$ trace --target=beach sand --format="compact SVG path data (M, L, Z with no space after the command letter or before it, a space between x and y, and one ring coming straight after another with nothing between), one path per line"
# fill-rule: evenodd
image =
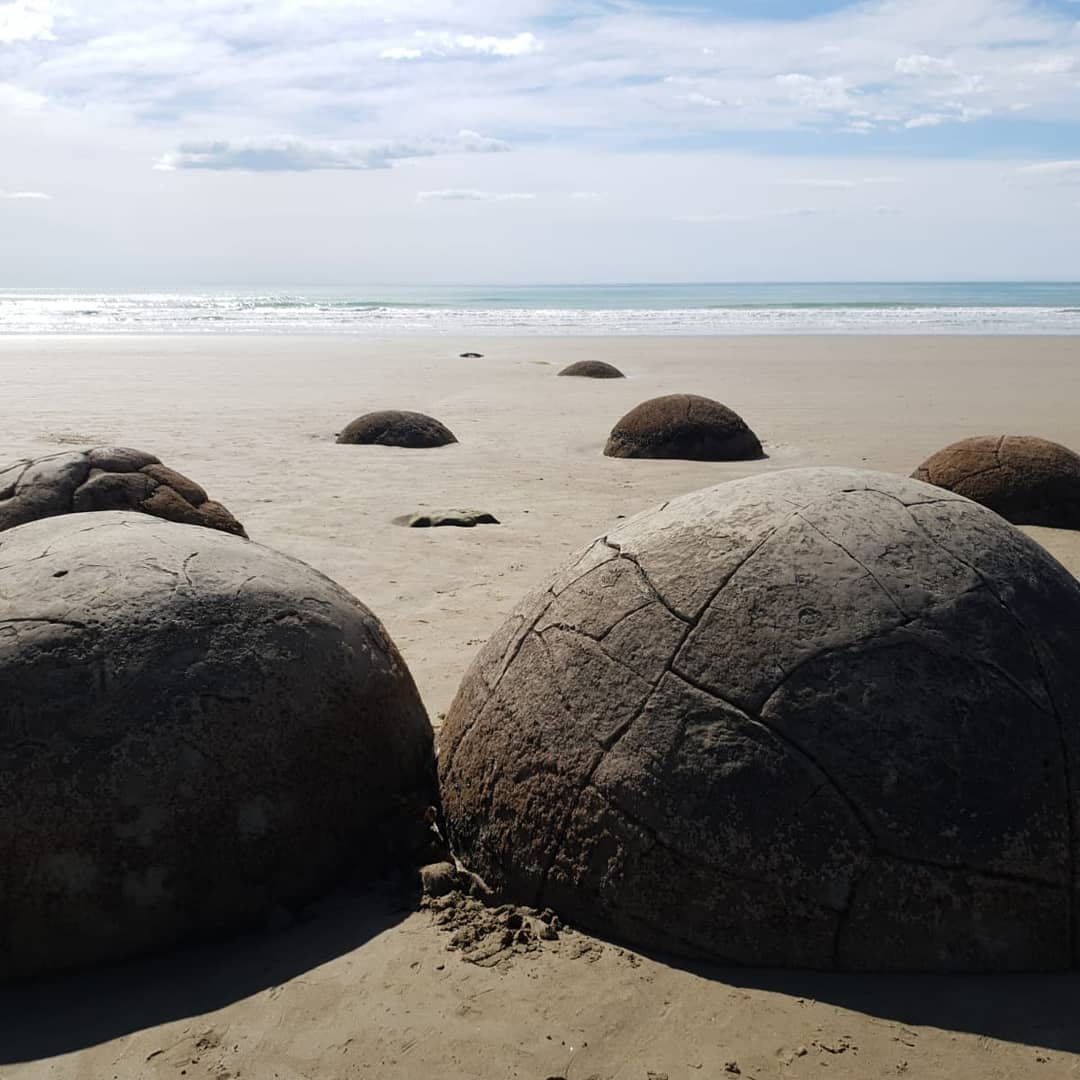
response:
M413 672L436 727L473 655L523 593L545 580L568 555L617 520L685 491L769 470L816 464L852 465L908 473L930 453L961 437L986 433L1036 434L1080 448L1080 338L878 337L396 339L208 337L0 339L0 461L100 443L143 447L197 481L244 522L252 539L304 559L359 596L383 620ZM340 896L288 930L0 992L0 1078L271 1077L287 1080L361 1077L683 1078L754 1077L1080 1077L1080 979L1071 975L972 978L835 976L700 969L637 956L579 934L487 968L463 962L426 912L410 912L383 894ZM741 413L765 443L765 460L730 464L606 459L600 453L611 424L640 400L675 391L713 396ZM433 450L336 446L333 435L357 414L387 407L433 414L455 431L460 444ZM492 512L503 524L469 529L405 529L393 520L410 512L464 507ZM1028 530L1071 570L1080 574L1080 532ZM555 378L558 369L579 359L606 359L630 376L623 381Z

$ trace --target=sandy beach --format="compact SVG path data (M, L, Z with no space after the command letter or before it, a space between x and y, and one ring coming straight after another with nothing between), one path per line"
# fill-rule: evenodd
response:
M966 435L1031 433L1080 449L1080 337L842 337L422 339L181 336L0 338L0 463L95 444L139 446L200 483L242 521L252 539L307 561L361 598L384 622L413 672L436 729L471 658L521 596L612 522L683 492L764 471L816 464L857 466L908 474L930 453ZM696 969L571 933L549 947L482 967L464 962L426 911L410 911L393 892L345 892L287 928L100 972L0 989L0 1078L180 1077L250 1078L454 1077L595 1080L816 1077L1080 1077L1080 976L875 977ZM758 462L723 463L606 459L600 451L613 422L641 400L677 391L707 395L735 408L760 436L767 456ZM416 409L444 421L460 443L431 451L334 444L335 433L360 413L387 408ZM493 513L502 524L468 529L406 529L394 521L405 514L469 507ZM1080 532L1027 530L1070 570L1080 575ZM582 358L610 361L628 374L625 380L556 379L558 369Z

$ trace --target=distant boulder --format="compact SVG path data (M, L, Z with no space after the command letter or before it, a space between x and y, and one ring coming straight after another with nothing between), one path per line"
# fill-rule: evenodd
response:
M352 421L338 436L336 441L340 444L367 444L416 448L431 448L458 442L453 433L439 421L422 413L398 410L386 410L365 414Z
M606 456L625 458L654 458L720 461L753 459L763 456L760 440L737 413L712 399L690 394L675 394L647 400L622 417L613 428L604 450Z
M598 379L606 379L625 378L624 374L617 368L605 362L596 360L574 362L557 373L560 376L574 376Z
M35 459L22 459L0 471L0 531L42 518L64 514L108 510L134 510L178 523L198 525L241 536L247 536L243 527L222 504L209 499L202 487L185 476L162 464L156 456L141 450L122 447L99 447L81 451L58 453Z

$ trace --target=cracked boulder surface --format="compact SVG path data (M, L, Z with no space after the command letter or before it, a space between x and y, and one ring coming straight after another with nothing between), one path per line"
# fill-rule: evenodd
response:
M439 421L422 413L396 410L386 410L365 414L352 421L338 436L336 441L340 444L367 444L413 448L434 448L454 443L458 440L449 429Z
M613 427L604 449L605 456L624 458L652 458L715 461L746 460L763 457L759 439L740 416L728 407L708 398L691 394L674 394L651 399L640 404L622 417Z
M1080 455L1064 446L1038 437L993 435L967 438L942 449L923 462L912 474L914 478L960 494L990 508L1013 523L1074 529L1080 528Z
M625 378L624 374L616 367L608 363L601 361L592 360L574 362L558 372L558 376L572 376L603 379Z
M1048 553L998 516L974 502L914 480L863 470L816 468L778 472L689 494L630 519L584 549L544 588L527 597L479 654L458 691L440 735L439 772L448 837L459 858L507 900L554 909L568 922L633 945L721 963L848 970L979 971L1064 968L1076 963L1080 760L1080 585Z
M179 523L198 525L245 537L244 528L223 505L208 498L206 492L195 482L162 464L157 457L144 451L121 447L97 447L82 451L58 453L31 460L26 458L0 470L0 532L44 517L88 511L134 510Z
M0 977L25 976L103 962L261 922L268 910L307 903L350 874L374 875L424 837L423 809L436 801L433 735L411 675L379 621L360 601L305 564L256 544L134 513L111 511L87 517L69 515L33 522L0 534Z

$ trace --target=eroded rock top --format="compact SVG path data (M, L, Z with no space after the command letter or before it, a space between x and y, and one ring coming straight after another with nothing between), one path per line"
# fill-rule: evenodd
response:
M0 531L41 518L77 512L112 510L135 510L178 523L198 525L245 537L245 529L223 505L210 499L200 485L162 464L156 456L141 450L122 447L96 447L84 451L66 452L16 462L0 471Z

